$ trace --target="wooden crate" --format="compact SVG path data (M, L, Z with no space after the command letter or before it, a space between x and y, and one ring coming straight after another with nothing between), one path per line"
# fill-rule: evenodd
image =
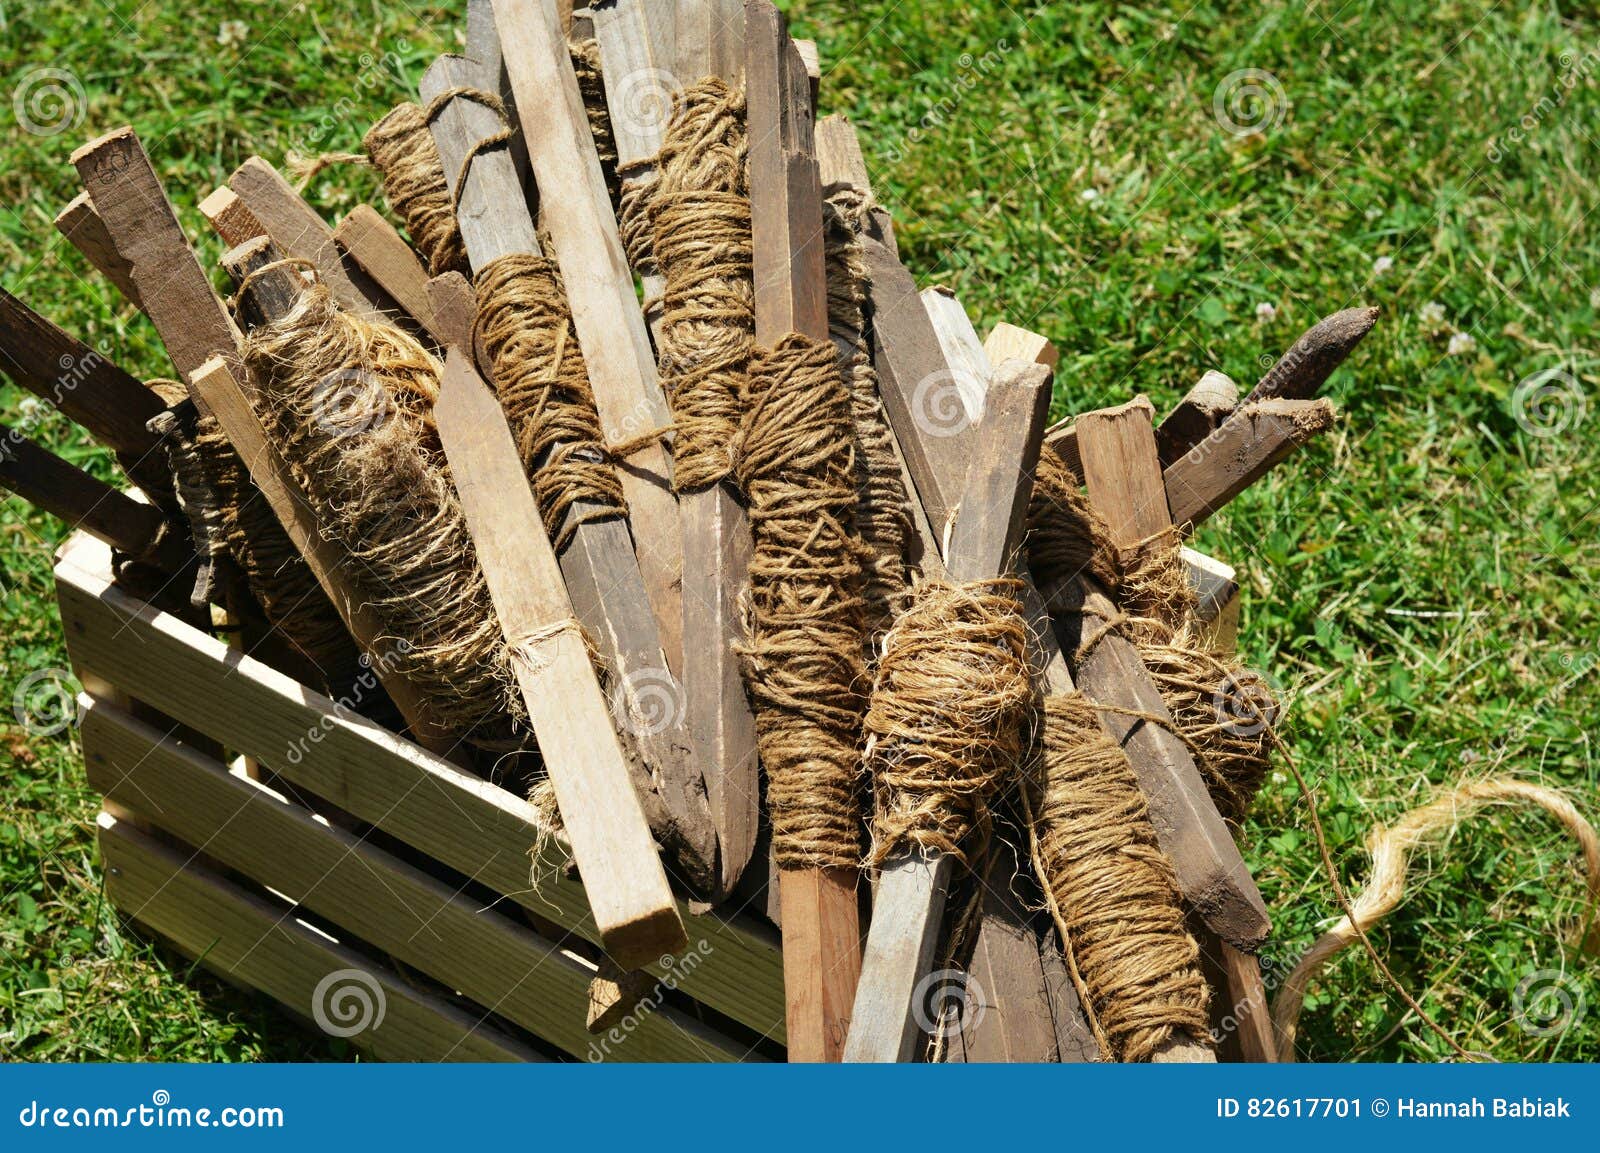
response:
M333 974L354 969L383 994L382 1024L350 1037L350 1042L386 1059L738 1060L782 1057L784 1010L780 945L775 929L746 915L683 913L692 940L686 952L650 967L657 984L631 1015L605 1033L589 1034L584 1023L599 941L580 882L557 865L543 868L535 888L530 851L542 833L535 809L523 800L342 709L334 702L116 585L107 547L80 533L61 550L55 572L68 651L85 692L81 734L89 780L106 798L98 833L111 900L121 912L236 983L267 993L300 1018L317 1019L317 990ZM246 773L244 763L258 764L269 785Z

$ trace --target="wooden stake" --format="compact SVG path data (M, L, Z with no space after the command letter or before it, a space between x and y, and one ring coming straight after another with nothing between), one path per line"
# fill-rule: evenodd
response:
M257 155L246 160L229 178L228 185L284 255L311 261L319 277L342 308L371 322L393 323L394 302L361 269L346 267L327 223L273 167Z
M437 342L443 344L441 333L436 329L428 288L429 275L420 258L394 227L370 205L361 204L351 210L335 229L333 235L335 243L343 254L357 265Z
M1164 480L1172 522L1188 533L1301 445L1332 426L1337 415L1329 400L1272 399L1246 404L1204 440L1165 469Z
M514 441L495 397L473 370L467 352L451 348L434 417L500 621L514 652L514 667L557 799L567 834L607 953L625 970L641 968L685 947L687 937L655 849L599 684Z
M199 203L199 211L228 248L238 247L253 239L267 235L267 230L233 190L221 185Z
M113 283L129 302L142 310L142 303L131 273L131 266L119 253L86 190L78 194L54 220L56 228L85 258L89 264Z
M671 845L697 893L720 897L725 891L702 759L705 755L686 719L686 689L677 679L669 645L679 635L681 616L669 631L655 615L644 560L649 544L637 537L641 509L629 506L636 535L630 539L629 524L618 518L580 522L559 558L575 608L613 675L619 709L643 763L638 771L640 789L659 803L649 811L652 825ZM492 149L475 155L459 198L458 221L472 267L479 271L503 256L540 253L534 226L516 189L514 168L507 151ZM462 162L501 125L493 110L457 97L441 110L432 127L450 185L460 179ZM476 64L460 56L441 56L422 77L423 100L476 83ZM648 724L631 723L634 717L650 717ZM683 613L681 601L672 601L672 610ZM587 506L573 510L581 520ZM622 468L624 482L634 474Z
M1059 362L1059 352L1049 338L1003 321L993 327L984 342L983 349L990 363L997 365L1011 359L1016 359L1044 364L1054 372Z
M1245 400L1246 405L1272 398L1308 399L1316 396L1325 382L1375 324L1380 310L1375 307L1358 307L1341 311L1321 320L1305 332L1257 383Z
M1224 373L1212 370L1206 372L1155 430L1161 463L1165 466L1175 461L1218 427L1234 412L1238 403L1238 388Z
M563 34L553 5L496 0L493 7L509 77L540 194L543 216L565 284L577 336L585 356L605 442L618 446L671 423L671 415L656 375L656 366ZM626 457L621 469L639 559L671 668L681 668L683 547L668 451L660 440L652 439Z
M956 858L928 850L917 850L885 866L880 875L844 1059L848 1061L910 1061L919 1033L917 990L931 967ZM1041 366L1012 363L994 380L989 410L972 444L972 457L944 559L950 578L958 582L993 579L1012 568L1025 521L1049 398L1049 370Z

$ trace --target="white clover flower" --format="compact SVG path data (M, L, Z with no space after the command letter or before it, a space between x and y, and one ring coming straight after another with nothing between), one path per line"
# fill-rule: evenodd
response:
M1423 324L1431 328L1437 328L1445 324L1445 315L1444 306L1436 301L1430 301L1423 306L1419 312L1419 318Z
M223 20L219 26L216 39L218 44L225 47L243 43L249 36L249 27L246 22L239 20Z
M1385 255L1375 259L1372 265L1372 274L1375 276L1381 276L1392 270L1394 266L1394 260L1389 256Z
M19 403L18 408L20 416L26 421L32 421L38 418L44 409L43 405L37 397L30 396L22 398Z
M1276 317L1277 311L1276 306L1269 302L1262 302L1257 304L1255 311L1255 315L1258 321L1263 322L1270 322Z
M1100 194L1097 189L1090 187L1082 190L1079 195L1080 200L1087 202L1092 202L1098 199Z
M1457 332L1451 335L1446 349L1447 355L1455 355L1462 354L1472 351L1476 345L1475 339L1470 333L1462 332Z

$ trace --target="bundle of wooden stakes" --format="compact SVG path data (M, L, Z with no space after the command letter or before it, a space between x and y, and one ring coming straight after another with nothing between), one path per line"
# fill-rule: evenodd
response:
M1308 330L1247 395L1212 370L1160 421L1145 398L1047 426L1057 352L1047 338L1001 323L982 342L952 293L915 287L848 121L815 118L818 60L768 0L606 0L574 14L552 0L471 0L464 55L443 55L365 141L395 219L362 205L332 229L267 162L252 157L202 202L238 291L227 303L214 292L133 129L112 131L72 155L86 190L57 219L63 234L153 322L177 379L141 382L0 291L0 367L112 448L140 497L104 485L7 428L0 483L111 545L128 585L301 682L365 715L467 771L535 799L569 848L611 966L595 981L593 1017L606 1022L641 993L632 973L686 948L698 917L751 908L781 928L790 1060L1268 1060L1275 1054L1256 954L1269 932L1268 916L1234 838L1277 742L1272 693L1232 655L1238 596L1231 570L1183 547L1187 534L1335 418L1319 389L1376 320L1372 309L1341 311Z

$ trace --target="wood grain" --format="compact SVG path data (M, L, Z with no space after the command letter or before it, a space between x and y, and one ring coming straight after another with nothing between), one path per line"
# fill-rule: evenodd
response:
M127 300L142 310L142 304L138 289L131 275L131 266L118 251L88 192L79 193L55 218L55 227L85 258L90 265L111 281Z
M1221 425L1237 408L1239 396L1237 386L1223 373L1209 369L1159 424L1156 433L1162 466L1171 464Z
M1172 523L1189 533L1240 492L1260 478L1296 448L1334 425L1336 413L1330 402L1321 400L1268 400L1245 404L1215 431L1163 471Z
M436 328L427 286L429 278L421 259L393 226L371 206L363 204L353 208L334 229L333 238L340 251L360 268L385 292L438 344L444 343Z

